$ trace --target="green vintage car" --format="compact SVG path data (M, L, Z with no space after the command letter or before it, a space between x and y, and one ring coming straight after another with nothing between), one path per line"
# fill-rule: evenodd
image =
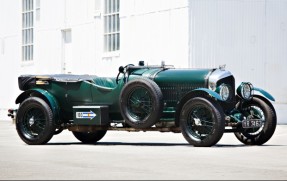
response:
M137 66L131 64L120 67L117 77L112 78L89 75L74 75L68 74L46 75L23 75L18 78L19 87L23 92L16 98L16 104L20 104L18 109L9 111L9 115L16 118L16 128L21 140L30 145L46 144L55 135L66 129L72 132L77 139L84 143L95 143L103 138L108 130L125 131L152 131L182 133L187 142L194 146L203 147L213 146L220 140L224 133L234 133L237 139L248 145L261 145L267 142L272 136L275 130L277 122L276 113L274 108L269 100L275 101L271 95L262 89L254 87L250 82L243 82L239 87L235 89L235 80L233 75L223 67L211 69L180 69L165 65L153 66L146 66L141 60Z

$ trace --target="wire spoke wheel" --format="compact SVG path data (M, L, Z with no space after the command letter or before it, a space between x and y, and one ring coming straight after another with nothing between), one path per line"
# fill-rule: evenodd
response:
M129 81L124 87L121 92L120 99L120 104L121 114L128 125L134 128L141 129L148 128L154 125L160 119L163 109L163 96L161 91L158 85L153 81L149 79L145 78L139 78Z
M224 115L222 109L218 104L218 103L213 100L202 97L197 97L189 100L184 104L181 110L180 117L180 125L184 138L192 145L200 147L207 147L215 145L221 138L224 132L225 125L224 120Z
M187 125L189 132L194 138L195 139L202 140L208 136L210 134L211 134L215 124L212 118L212 112L204 106L199 104L196 104L198 105L194 105L191 109L187 120Z
M44 131L46 123L45 122L45 116L42 110L38 108L30 108L32 109L28 109L26 113L24 113L24 115L22 123L24 133L27 137L34 138L38 136Z
M245 128L247 129L242 128L240 132L236 132L235 135L238 140L243 143L247 145L261 145L267 142L273 135L275 131L277 123L277 118L276 113L274 108L270 102L264 98L260 97L254 97L253 99L243 104L241 112L242 112L245 118L250 119L260 119L262 122L262 126L258 128Z
M260 119L262 122L262 126L258 128L248 128L243 131L242 134L247 137L252 137L254 138L260 134L263 129L265 125L266 120L265 115L263 111L259 106L255 105L249 105L248 107L244 108L244 116L248 118L249 119Z
M30 97L23 101L20 105L16 118L16 127L18 134L22 140L26 143L30 145L38 145L47 143L52 137L54 135L55 129L54 120L52 111L50 107L43 99L36 97Z
M133 90L130 94L128 100L127 108L130 115L136 120L142 120L148 116L149 116L152 111L152 99L150 94L147 89L141 88L140 88Z

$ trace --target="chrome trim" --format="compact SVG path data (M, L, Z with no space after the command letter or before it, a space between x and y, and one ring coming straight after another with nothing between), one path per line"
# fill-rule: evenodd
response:
M211 69L204 79L205 79L205 87L208 87L209 89L209 78L212 73L215 69Z
M227 77L232 76L231 72L225 70L217 69L214 71L213 71L209 77L208 82L208 88L211 89L210 84L214 84L216 85L218 81L222 79Z
M219 94L221 97L223 101L227 101L229 99L230 95L230 90L228 86L224 84L223 83L220 87ZM227 89L228 93L227 91L228 94L226 99L225 96L223 93L225 92L222 90Z
M254 92L253 85L252 84L248 82L249 83L243 83L242 86L241 90L241 94L244 99L248 100L252 99L252 98L254 94L253 90ZM246 95L246 89L245 91L246 87L245 86L247 85L249 90L248 93L249 95L250 93L249 97L245 97Z

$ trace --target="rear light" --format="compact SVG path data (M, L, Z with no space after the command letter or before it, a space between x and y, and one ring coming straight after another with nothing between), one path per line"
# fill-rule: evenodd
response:
M17 110L15 109L8 109L8 116L12 118L13 120L15 116Z

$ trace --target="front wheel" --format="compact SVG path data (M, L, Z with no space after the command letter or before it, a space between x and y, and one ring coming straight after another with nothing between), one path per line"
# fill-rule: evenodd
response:
M49 105L42 99L37 97L31 97L26 99L26 100L22 102L18 110L16 118L16 127L18 134L22 140L26 143L30 145L39 145L47 143L52 137L53 136L55 131L55 127L53 118L53 114L51 109Z
M73 132L73 135L80 141L85 144L90 144L95 143L102 139L105 135L107 131L105 130L99 130L101 131L91 132Z
M263 123L261 127L259 128L254 128L244 129L240 132L236 132L235 135L238 140L243 143L247 145L261 145L265 143L271 138L275 131L277 123L276 113L274 109L271 104L272 103L268 104L264 100L258 97L254 97L251 101L245 102L242 107L242 111L245 117L247 117L250 119L260 119Z
M197 98L193 98L186 102L183 107L180 114L180 124L183 136L191 145L198 147L207 147L215 145L219 141L223 135L225 126L224 119L224 114L221 108L218 103L211 99L202 98L198 96Z

